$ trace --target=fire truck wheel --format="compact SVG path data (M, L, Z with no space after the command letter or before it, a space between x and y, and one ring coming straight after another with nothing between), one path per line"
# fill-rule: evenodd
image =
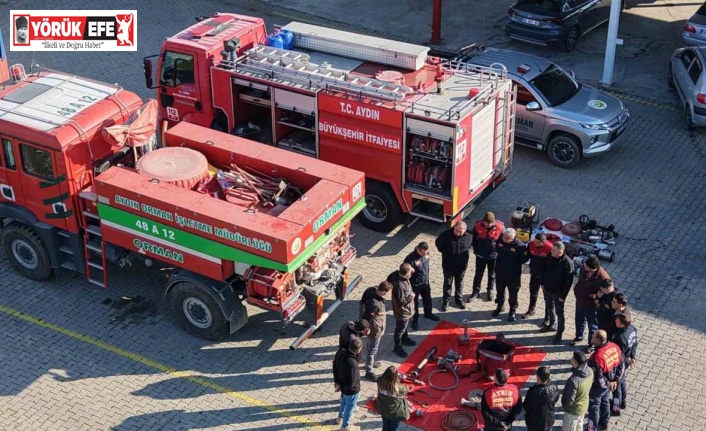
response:
M187 332L205 339L212 340L220 340L229 334L227 320L218 304L206 290L206 289L197 284L188 282L180 282L173 287L170 294L170 301L176 316L178 322Z
M360 222L367 228L376 231L386 233L399 225L402 216L400 207L396 197L387 184L383 184L376 182L368 182L366 185L366 197L365 195L366 206L361 213L359 217Z
M577 166L581 158L580 144L575 137L565 134L558 134L549 141L548 150L548 155L552 163L560 167L570 169Z
M1 240L3 249L7 258L16 271L25 277L33 280L42 281L49 279L52 273L51 263L47 252L39 236L29 228L18 224L11 224L3 229Z

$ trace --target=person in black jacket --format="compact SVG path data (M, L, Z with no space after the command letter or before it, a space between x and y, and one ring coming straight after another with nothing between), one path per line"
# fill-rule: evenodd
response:
M404 259L404 263L409 263L412 267L414 271L411 276L410 281L414 295L414 313L411 324L412 330L418 330L419 306L419 299L421 295L424 312L424 317L438 322L440 318L432 313L432 301L429 274L430 270L429 247L427 242L420 242L412 253L411 253Z
M466 309L462 301L463 297L463 282L470 256L470 251L472 247L473 237L467 230L467 226L464 221L460 221L452 228L446 230L440 234L435 241L436 248L442 254L442 268L444 277L442 311L447 311L452 292L452 284L455 284L455 301L459 308Z
M496 242L497 258L495 269L497 286L497 307L491 316L496 317L503 312L504 308L506 289L509 293L509 302L510 308L509 315L507 320L511 322L517 320L515 315L518 305L518 295L521 284L522 266L528 259L526 252L526 247L523 243L516 239L516 232L513 228L508 228L503 231L502 238Z
M613 325L615 318L615 313L612 307L612 301L615 296L620 293L618 289L614 287L614 283L611 279L601 280L599 286L600 290L597 294L597 299L598 305L597 316L598 328L606 330L610 334L609 330Z
M545 233L536 233L535 239L528 244L527 249L527 254L529 258L530 276L530 281L529 285L530 291L530 302L528 310L522 317L524 319L534 316L540 289L543 285L543 279L546 269L547 256L551 254L552 243L547 241ZM544 321L548 321L549 316L546 308Z
M559 388L554 384L550 382L550 372L549 367L543 366L536 371L537 384L529 389L523 403L523 408L525 412L526 431L551 431L555 422L554 411L554 407L561 395Z
M359 304L359 318L369 321L370 331L367 338L367 345L365 357L365 364L366 378L375 381L378 377L373 371L374 368L379 368L383 363L374 360L378 351L381 339L385 332L386 316L386 312L385 299L393 288L391 283L384 281L376 287L371 287L365 290Z
M565 327L565 314L564 307L566 299L571 289L574 277L573 268L573 261L566 256L565 251L565 246L563 242L558 242L553 245L551 255L547 257L547 265L544 280L544 293L545 305L549 315L549 324L541 329L541 332L552 332L556 329L556 334L553 340L554 344L560 344ZM554 327L555 320L558 320L558 326Z
M506 383L509 377L508 374L503 368L498 368L495 373L494 378L494 385L484 391L481 400L481 412L484 419L485 431L508 431L512 429L512 425L517 416L522 412L522 398L516 385Z
M342 426L342 430L359 430L359 427L355 426L350 423L356 408L360 393L360 377L359 364L357 358L362 350L363 342L358 338L351 341L348 349L339 349L335 356L333 364L334 389L341 392L341 402L338 415L338 421Z
M370 324L366 319L361 319L356 322L350 321L344 324L339 331L339 348L347 349L350 343L353 339L365 337L370 333Z
M475 274L473 280L473 289L472 294L468 297L468 302L480 296L480 292L482 280L486 267L488 271L487 290L487 301L494 301L495 267L497 257L496 244L497 240L501 238L505 225L500 221L496 221L494 213L490 212L486 212L483 219L476 221L471 230L471 234L473 238L473 249L475 257Z
M625 371L621 378L618 386L613 395L614 403L616 398L619 402L619 410L614 405L612 411L619 413L620 410L626 410L627 385L626 378L628 369L634 367L635 365L638 342L637 330L632 323L631 315L629 311L625 311L617 314L615 320L616 331L613 335L612 340L622 351Z

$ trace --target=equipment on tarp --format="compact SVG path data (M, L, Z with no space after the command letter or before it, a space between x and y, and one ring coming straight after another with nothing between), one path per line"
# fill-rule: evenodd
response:
M476 355L478 364L480 370L487 380L492 381L497 369L504 369L510 376L512 369L513 361L515 352L515 348L509 344L505 342L505 338L503 334L498 334L495 339L484 339L478 346Z
M399 379L404 382L409 382L417 385L424 386L426 384L422 381L407 374L402 373L398 372Z
M460 402L461 406L479 409L481 408L481 402L483 394L483 389L476 389L469 392L468 398L462 398Z
M442 425L442 429L445 431L474 431L478 430L478 421L474 413L462 410L458 410L447 414L444 418Z
M452 349L450 349L445 357L441 358L438 358L437 367L438 369L430 373L427 379L430 387L437 390L443 391L455 389L460 384L460 378L458 372L459 366L455 363L461 360L462 356ZM432 381L433 376L439 373L445 373L450 372L454 377L454 383L449 386L443 386L435 385Z
M511 216L511 226L516 229L518 241L519 240L526 243L531 239L531 232L533 231L534 227L539 221L540 210L539 209L539 205L531 202L525 202L520 206L516 207Z
M564 223L561 220L553 218L547 218L543 223L544 227L548 230L553 231L561 231L562 228Z
M423 360L408 374L410 378L419 379L421 371L428 362L434 360L434 355L437 351L437 347L433 347L425 356Z
M470 338L468 334L468 327L471 323L468 319L464 319L462 322L464 329L464 333L459 338L458 342L459 346L470 346L471 342Z

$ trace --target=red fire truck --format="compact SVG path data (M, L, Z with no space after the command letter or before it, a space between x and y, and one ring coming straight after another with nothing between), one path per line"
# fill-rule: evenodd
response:
M60 269L83 272L91 284L107 287L109 261L121 267L138 257L149 265L154 259L164 262L169 270L164 294L170 300L179 323L190 332L208 339L219 339L243 327L249 318L243 301L279 313L285 326L303 315L307 330L290 346L296 349L321 325L360 281L360 276L349 282L347 267L357 255L349 240L349 223L364 207L365 180L364 173L185 122L164 132L161 149L155 146L154 132L157 122L157 107L154 101L144 105L138 96L119 87L55 71L41 71L27 75L21 66L8 67L3 58L0 62L0 77L13 76L0 90L0 244L9 263L19 274L34 280L47 280ZM139 137L137 131L147 129L147 138L119 146L109 137L119 135Z
M505 179L511 168L514 137L514 90L504 67L498 63L487 69L429 56L430 48L295 22L268 35L263 19L220 12L166 39L159 55L144 58L146 86L156 88L161 117L171 125L184 120L366 172L366 205L360 221L371 230L390 231L407 215L410 222L422 218L451 224L467 215L478 201Z

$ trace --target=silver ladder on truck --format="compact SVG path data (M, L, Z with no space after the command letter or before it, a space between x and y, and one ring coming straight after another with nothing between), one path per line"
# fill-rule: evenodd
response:
M322 89L333 89L339 91L344 91L390 101L400 101L415 91L410 87L359 76L353 76L342 70L323 65L316 65L309 62L309 55L299 52L258 45L247 51L245 60L234 63L225 62L225 66L230 67L237 71L247 72L258 75L265 75L274 79L298 83L305 86L311 86Z

